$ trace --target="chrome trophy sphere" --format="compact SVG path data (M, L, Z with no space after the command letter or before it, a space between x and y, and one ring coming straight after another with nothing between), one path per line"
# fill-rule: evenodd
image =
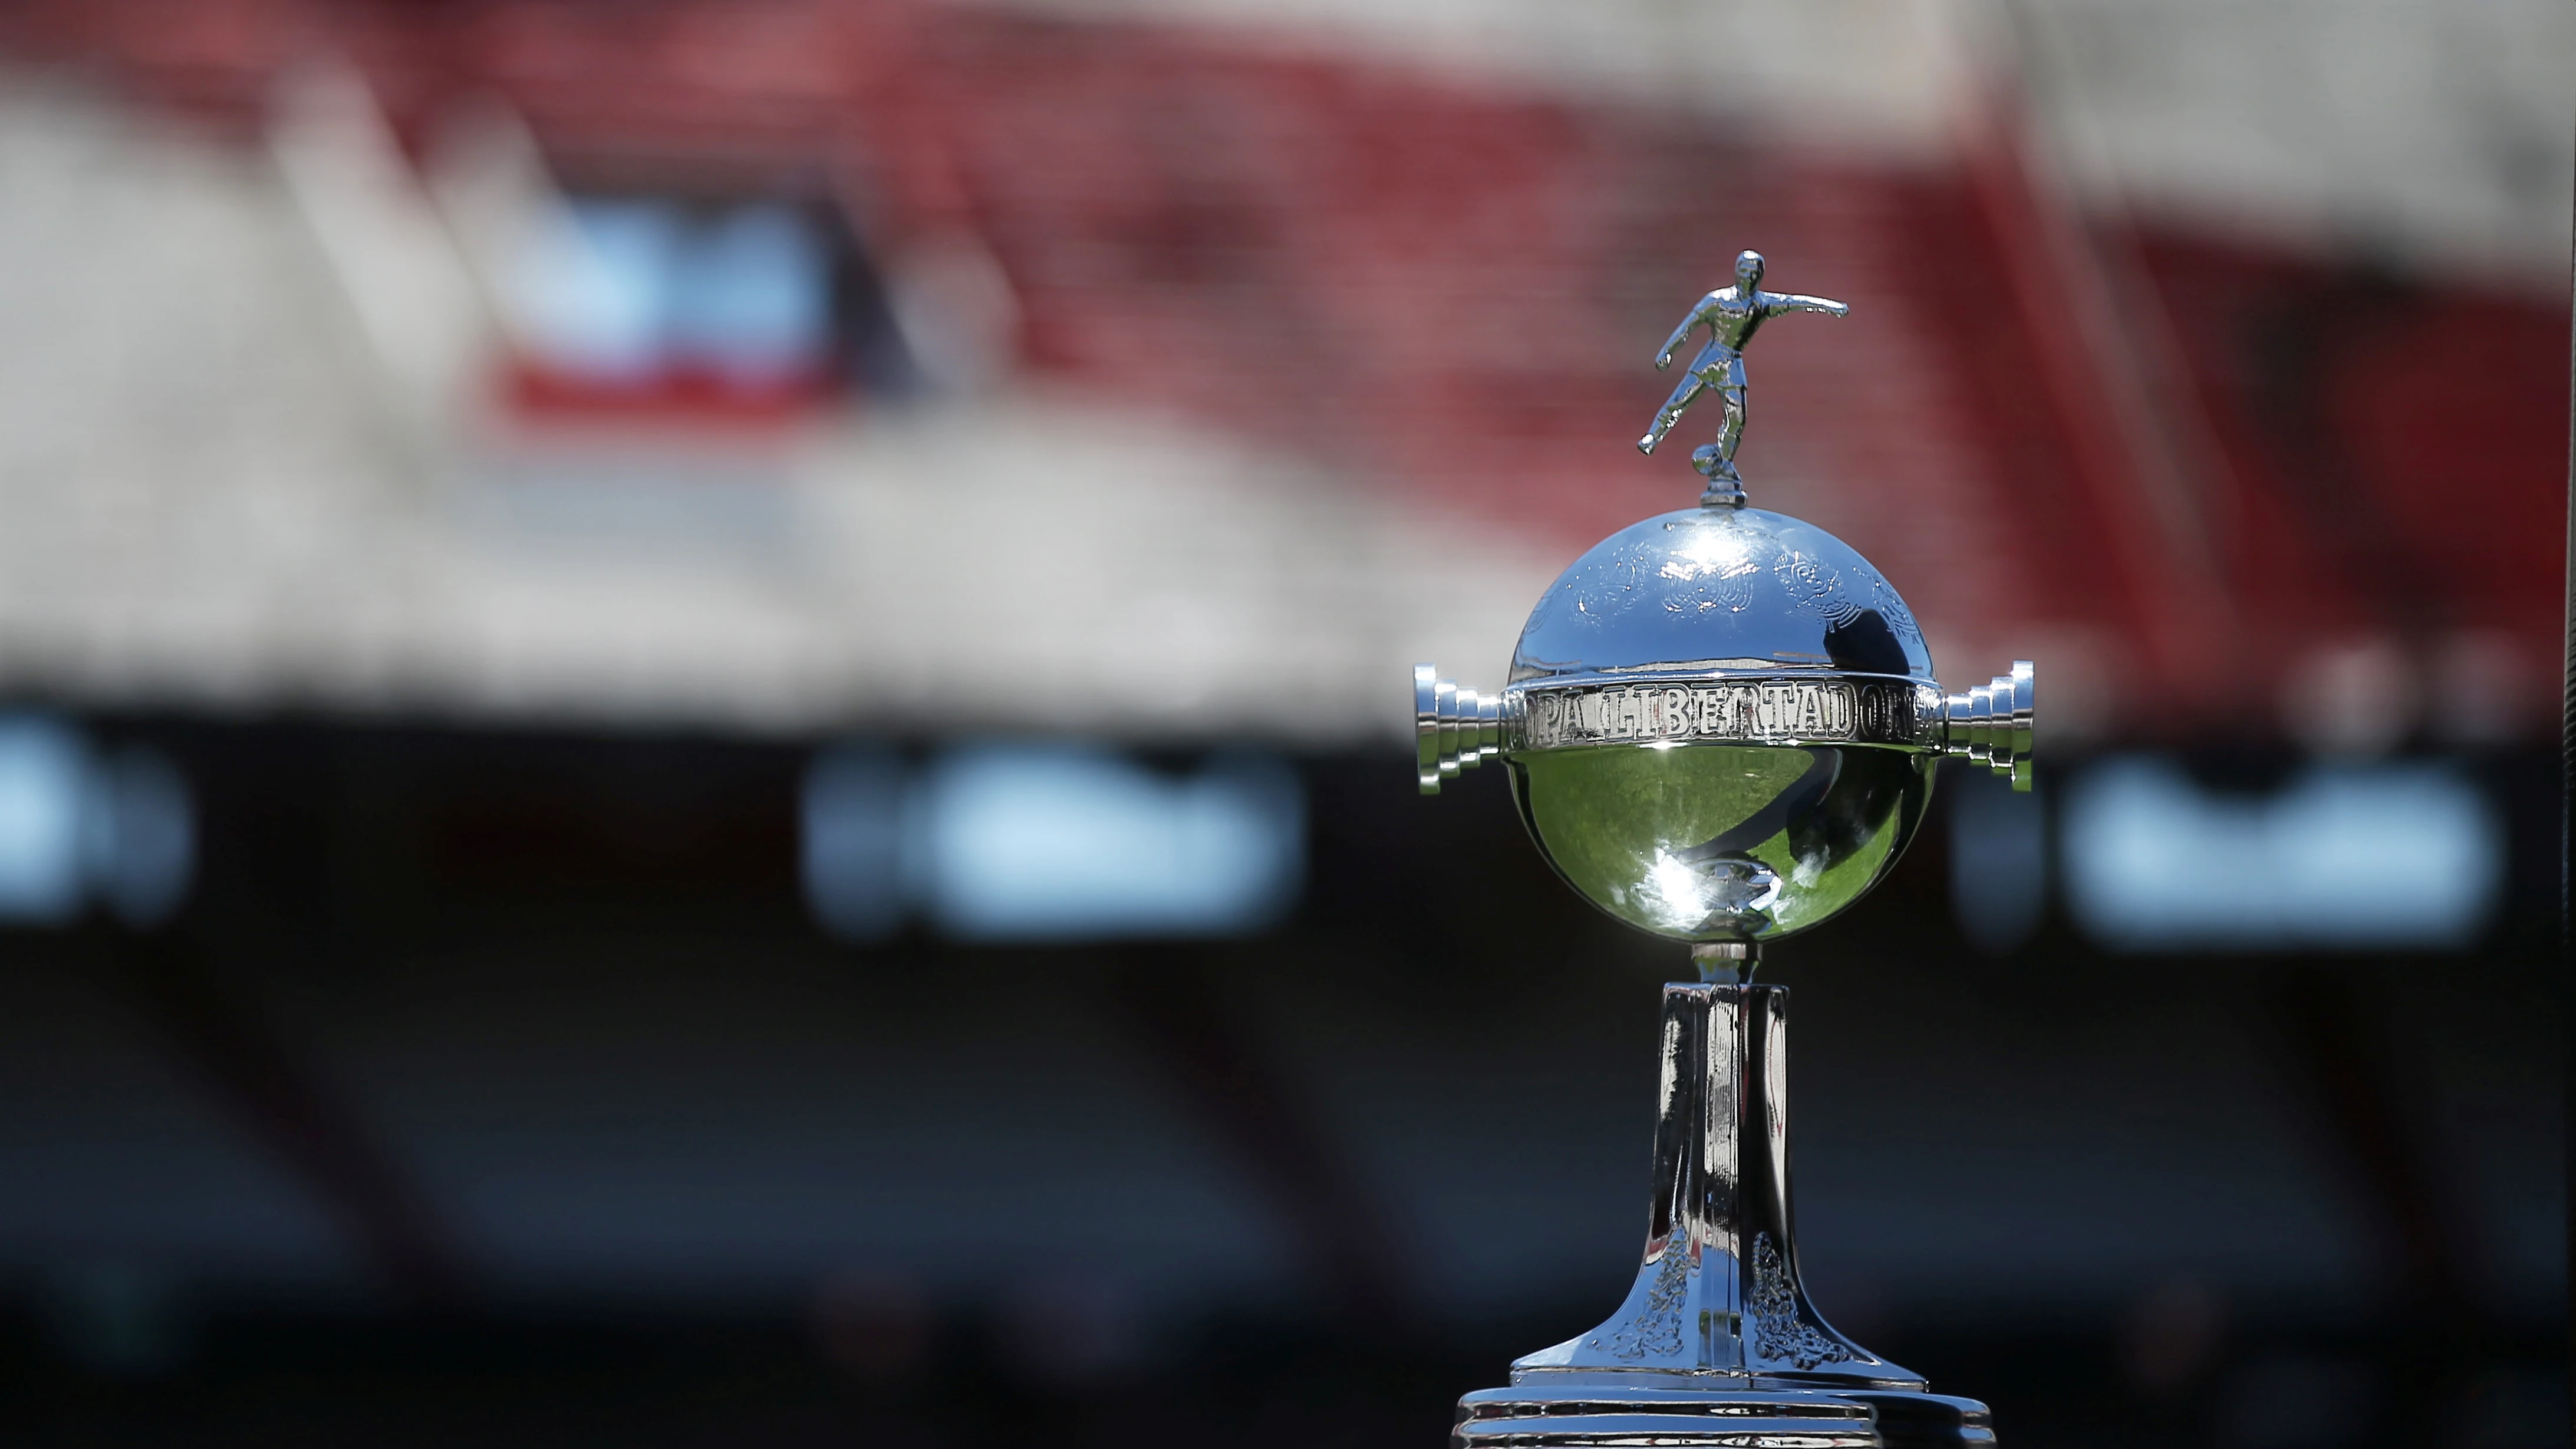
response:
M1724 408L1720 439L1692 456L1706 485L1699 506L1646 519L1603 539L1558 577L1531 612L1498 695L1458 688L1427 664L1415 668L1417 760L1423 793L1492 758L1504 764L1521 818L1551 867L1593 904L1631 926L1702 946L1705 960L1823 922L1856 901L1891 868L1925 813L1942 755L1979 759L2024 791L2032 783L2032 664L1957 695L1942 692L1917 623L1894 587L1855 550L1817 526L1749 506L1733 459L1746 416L1742 347L1765 318L1797 310L1843 315L1843 303L1760 290L1761 258L1739 258L1738 284L1705 297L1665 345L1658 367L1703 324L1713 335L1637 446L1650 454L1688 406L1713 391Z

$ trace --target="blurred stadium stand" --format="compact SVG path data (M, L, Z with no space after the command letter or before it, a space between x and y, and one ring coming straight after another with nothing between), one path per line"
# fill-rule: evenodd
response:
M1853 300L1853 319L1766 342L1750 467L1767 501L1833 528L1904 582L1944 661L2037 650L2064 727L2117 719L2129 735L2276 728L2301 663L2380 646L2433 730L2532 738L2550 715L2562 314L2546 284L2565 178L2508 154L2492 190L2551 219L2536 246L2501 224L2481 267L2402 223L2451 204L2465 157L2394 155L2392 217L2268 215L2232 230L2136 205L2088 211L2055 140L1968 41L1861 55L1913 102L1856 135L1798 124L1835 95L1752 105L1727 71L1850 34L1721 35L1700 95L1650 105L1567 83L1548 90L1188 24L904 5L622 6L31 7L14 16L7 309L30 346L13 356L8 473L42 495L7 532L8 677L45 693L783 727L1010 725L1028 687L1064 722L1142 734L1227 728L1351 742L1395 727L1390 679L1415 657L1497 657L1526 600L1568 551L1683 495L1672 469L1624 450L1654 389L1642 351L1735 248L1758 241L1797 284ZM803 242L736 266L780 295L698 325L788 331L789 353L749 378L670 346L689 300L634 253L759 202ZM2060 105L2078 108L2133 26L2076 11ZM2122 115L2115 92L2092 128L2148 153L2197 139L2221 182L2234 153L2207 130ZM2546 78L2478 101L2534 128L2458 144L2555 148ZM857 404L799 408L828 368ZM635 440L650 423L727 437Z
M1418 658L1492 686L1530 601L1581 547L1697 486L1630 445L1664 392L1650 348L1747 245L1782 285L1850 300L1849 320L1765 334L1744 463L1754 499L1840 533L1905 588L1947 678L2038 659L2050 734L2037 801L1953 780L1910 865L1844 926L1775 953L1800 998L1801 1197L1818 1300L1861 1339L1995 1405L2007 1444L2520 1448L2562 1434L2565 1252L2550 740L2559 642L2576 21L2561 4L1745 3L1056 0L38 3L0 6L0 690L0 1322L0 1436L14 1442L1093 1443L1436 1444L1455 1393L1599 1315L1636 1248L1659 949L1591 916L1544 874L1496 786L1412 798L1400 683ZM2208 920L2155 916L2203 832L2253 859L2325 832L2316 891L2241 888ZM1036 931L1044 898L976 892L974 840L1011 841L1028 872L1101 866L1096 925ZM2452 911L2372 953L2314 922L2376 896ZM971 812L997 791L1071 801L1044 825ZM2098 839L2145 884L2102 900Z

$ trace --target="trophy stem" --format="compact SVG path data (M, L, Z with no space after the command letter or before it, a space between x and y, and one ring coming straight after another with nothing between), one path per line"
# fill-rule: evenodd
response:
M1759 964L1759 943L1730 941L1694 944L1691 948L1691 956L1703 983L1730 985L1749 983Z
M1619 1313L1591 1332L1515 1363L1513 1383L1560 1374L1681 1376L1780 1386L1921 1388L1921 1378L1874 1355L1834 1330L1811 1305L1800 1280L1792 1214L1787 1133L1787 988L1703 981L1664 987L1659 1101L1650 1220L1641 1268ZM1740 950L1728 958L1738 969L1750 968L1751 954Z
M1665 986L1654 1185L1644 1262L1620 1310L1595 1330L1515 1362L1509 1386L1469 1393L1459 1403L1451 1449L1597 1449L1606 1444L1657 1445L1669 1449L1740 1449L1747 1445L1793 1445L1800 1449L1992 1449L1995 1440L1984 1404L1928 1392L1921 1378L1857 1346L1818 1316L1800 1283L1791 1212L1787 1134L1787 989L1701 981ZM1750 969L1750 951L1727 957Z

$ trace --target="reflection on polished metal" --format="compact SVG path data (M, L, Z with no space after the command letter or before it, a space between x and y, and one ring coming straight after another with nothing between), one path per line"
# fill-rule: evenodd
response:
M2032 781L2033 699L2033 665L2028 661L2016 661L2011 672L1963 694L1948 696L1944 702L1944 749L1988 764L1997 773L2009 776L2016 791L2028 791Z
M1687 941L1770 939L1823 921L1861 897L1893 864L1927 808L1938 759L1955 754L1984 763L2026 791L2032 784L2032 665L1959 695L1944 695L1919 627L1897 590L1855 550L1815 526L1769 511L1717 503L1648 518L1604 539L1564 572L1532 609L1498 697L1455 685L1426 664L1415 669L1417 781L1425 794L1492 759L1505 765L1523 820L1555 870L1604 911L1648 931Z
M1741 349L1763 319L1791 309L1844 313L1843 304L1760 291L1762 258L1744 252L1735 286L1705 297L1666 344L1659 366L1702 324L1714 336L1639 446L1650 453L1692 400L1714 387L1727 408L1720 440L1693 457L1709 484L1698 507L1646 519L1604 539L1564 572L1533 608L1498 696L1459 687L1425 664L1414 671L1418 784L1426 795L1491 759L1502 764L1523 823L1554 870L1595 906L1637 928L1690 944L1700 980L1666 987L1654 1202L1643 1264L1621 1309L1596 1330L1516 1362L1509 1387L1471 1394L1460 1404L1454 1446L1794 1446L1798 1449L1908 1449L1992 1443L1983 1405L1927 1393L1923 1380L1834 1331L1805 1297L1791 1227L1787 1146L1785 989L1750 984L1761 942L1818 924L1847 908L1889 871L1921 821L1945 755L1984 763L2024 791L2032 787L2033 670L2029 661L1963 694L1944 694L1915 619L1888 580L1838 538L1795 519L1745 506L1732 460L1744 423Z
M1983 762L2024 791L2032 786L2032 666L2024 660L1988 685L1945 697L1919 630L1901 597L1866 560L1824 531L1763 509L1705 506L1647 519L1598 544L1564 573L1532 610L1499 697L1456 686L1427 665L1416 667L1417 780L1425 794L1492 759L1505 763L1523 819L1553 867L1597 906L1637 927L1688 941L1767 939L1820 922L1860 897L1891 867L1927 807L1937 760L1948 753Z
M1723 410L1718 441L1694 450L1691 461L1707 482L1701 501L1705 506L1740 506L1747 500L1733 459L1746 421L1748 383L1741 353L1765 320L1789 311L1814 311L1837 317L1848 314L1847 304L1824 298L1760 290L1766 262L1758 252L1746 250L1736 258L1736 284L1706 294L1677 327L1656 357L1657 370L1668 368L1675 353L1701 325L1708 327L1711 340L1695 358L1637 446L1650 455L1688 407L1707 391L1718 392Z
M1993 1437L1983 1404L1928 1393L1922 1376L1884 1360L1834 1329L1814 1308L1801 1284L1791 1218L1786 1079L1786 988L1677 982L1665 988L1652 1203L1643 1260L1625 1302L1598 1328L1514 1362L1510 1386L1469 1394L1459 1406L1453 1445L1570 1446L1614 1442L1671 1446L1785 1444L1831 1449L1991 1444Z
M1436 794L1443 779L1455 779L1463 769L1472 769L1499 751L1500 697L1481 696L1471 689L1463 690L1450 681L1437 679L1435 667L1425 664L1415 668L1415 703L1417 726L1417 756L1421 788L1425 794Z

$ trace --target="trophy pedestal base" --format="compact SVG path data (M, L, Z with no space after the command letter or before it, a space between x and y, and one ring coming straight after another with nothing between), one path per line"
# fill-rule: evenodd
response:
M1616 1313L1594 1330L1516 1361L1509 1387L1471 1393L1459 1403L1452 1449L1636 1446L1820 1449L1982 1449L1995 1441L1985 1404L1928 1392L1921 1376L1879 1357L1833 1328L1814 1308L1801 1283L1789 1205L1786 989L1705 981L1665 987L1654 1183L1647 1242L1635 1280Z
M1794 1445L1801 1449L1989 1449L1995 1442L1986 1405L1973 1400L1895 1389L1698 1388L1626 1385L1597 1381L1584 1384L1557 1382L1477 1391L1460 1400L1451 1441L1452 1449L1591 1449L1607 1445L1653 1445L1660 1449L1740 1449L1747 1445Z

